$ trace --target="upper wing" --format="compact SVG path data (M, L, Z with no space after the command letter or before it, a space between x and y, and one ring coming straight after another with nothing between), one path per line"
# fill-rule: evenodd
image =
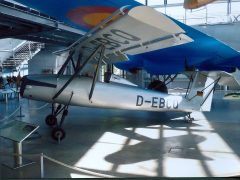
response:
M108 25L94 34L83 42L82 45L89 48L93 48L102 44L106 45L106 50L105 55L107 56L119 52L131 55L134 55L165 48L181 44L187 43L192 41L192 39L185 35L185 31L168 18L155 10L149 7L143 6L139 6L132 9L126 14L119 18L109 25Z
M132 8L129 12L125 13L125 9L122 8L114 13L93 29L87 33L72 45L66 49L56 52L58 54L75 49L79 54L74 58L78 58L80 53L83 60L88 58L99 46L104 45L105 47L104 57L104 61L108 63L113 63L118 62L124 60L128 60L127 55L134 55L149 52L174 46L187 43L192 42L192 39L185 34L185 31L169 18L165 16L153 9L149 7L145 6L137 6L139 7ZM95 64L94 59L91 63Z
M138 35L135 31L141 30L143 26L138 26L135 28L130 25L126 28L133 28L132 31L125 29L119 29L113 26L115 23L117 26L117 21L108 27L106 25L99 33L98 37L95 31L95 38L100 38L100 41L111 42L112 47L109 44L107 48L114 48L113 53L108 53L108 59L125 60L131 60L120 64L114 64L118 67L125 70L129 70L132 68L141 68L152 74L174 74L182 72L191 67L204 71L217 70L221 70L231 72L237 67L240 68L240 54L226 45L188 26L173 19L171 19L180 29L178 36L174 34L170 35L172 37L177 36L177 40L173 38L165 39L160 37L169 37L166 35L160 34L159 39L155 36L150 38L149 40L145 39L145 35L150 35L153 33L148 28L144 29L143 34ZM135 7L141 4L133 0L123 0L119 1L113 0L106 0L102 1L96 0L60 0L36 0L32 1L28 0L15 0L25 4L32 8L37 9L66 23L82 30L87 31L106 18L119 8L128 5L131 7ZM147 14L143 13L135 21L144 19L143 25L144 24L151 29L158 30L158 26L162 22L157 19L152 19ZM118 31L111 32L111 27L127 33L133 32L131 35L141 38L141 41L134 41L133 37L126 36L129 34L121 34ZM184 39L187 33L186 41L188 41L188 37L192 38L194 41L190 43L181 44L179 40L182 35ZM92 42L99 44L91 33ZM179 41L180 46L174 46L173 40L176 40L177 45ZM131 44L120 44L130 40L131 40ZM148 24L152 22L156 23L157 27ZM164 31L165 24L159 29ZM118 33L118 39L112 39L116 37L116 32ZM130 15L129 19L131 19L131 14L129 11L128 15ZM107 36L103 38L103 34L107 34ZM54 9L51 7L58 7L58 9ZM150 40L151 45L147 44ZM86 43L87 46L92 43ZM166 34L172 34L168 32L168 30ZM129 37L131 39L124 40ZM124 36L119 38L119 35ZM136 54L136 52L140 53L142 54ZM112 40L118 40L116 42ZM92 44L90 47L94 47Z

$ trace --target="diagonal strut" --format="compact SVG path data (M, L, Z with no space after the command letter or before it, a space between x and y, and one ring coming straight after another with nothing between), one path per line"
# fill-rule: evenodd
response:
M95 56L102 46L103 45L100 45L85 61L82 65L83 66L78 66L75 72L74 73L69 79L61 88L53 97L52 99L54 100L55 99L61 94L64 90L72 81L79 73L81 73L82 70L91 59Z
M101 67L102 59L104 54L105 48L105 47L103 44L100 54L100 58L99 56L98 62L95 73L94 74L93 82L92 83L90 92L89 96L89 100L91 100L95 86L97 78L97 76L99 73L99 68Z

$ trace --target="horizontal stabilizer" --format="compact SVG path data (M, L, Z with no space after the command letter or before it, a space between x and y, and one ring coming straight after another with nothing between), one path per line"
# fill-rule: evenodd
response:
M220 85L228 86L232 88L240 89L240 84L238 80L231 74L223 71L212 71L214 72L204 73L204 74L208 75L207 74L212 77L220 77L219 81L218 82L219 86Z
M212 102L213 94L214 89L216 84L229 86L235 88L240 89L240 83L232 76L234 75L221 71L214 71L210 72L198 72L194 75L194 79L192 83L192 85L188 94L188 99L193 102L193 106L195 106L197 110L197 104L201 103L200 104L200 110L203 111L210 111ZM231 93L226 95L225 95L224 99L240 99L240 93ZM184 73L189 76L192 74L189 72Z

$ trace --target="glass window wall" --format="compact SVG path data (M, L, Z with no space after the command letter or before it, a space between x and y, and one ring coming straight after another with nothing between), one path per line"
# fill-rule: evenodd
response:
M150 6L161 12L170 16L180 21L189 25L204 24L230 23L233 22L240 21L240 0L218 0L214 2L200 8L192 10L187 10L183 8L183 1L185 0L136 0L144 5L147 1L148 6Z

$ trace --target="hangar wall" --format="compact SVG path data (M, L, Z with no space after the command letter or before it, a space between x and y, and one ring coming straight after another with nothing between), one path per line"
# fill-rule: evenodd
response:
M53 54L53 52L58 50L62 48L63 47L49 46L51 45L47 46L46 47L46 48L41 51L35 56L30 60L28 62L29 74L52 74L52 72L56 73L57 71L57 67L58 67L63 63L56 60L56 55Z
M231 47L236 50L240 51L240 31L239 33L240 26L240 22L235 22L237 23L220 24L212 25L196 26L192 26L195 28L200 31L209 35L223 42Z

